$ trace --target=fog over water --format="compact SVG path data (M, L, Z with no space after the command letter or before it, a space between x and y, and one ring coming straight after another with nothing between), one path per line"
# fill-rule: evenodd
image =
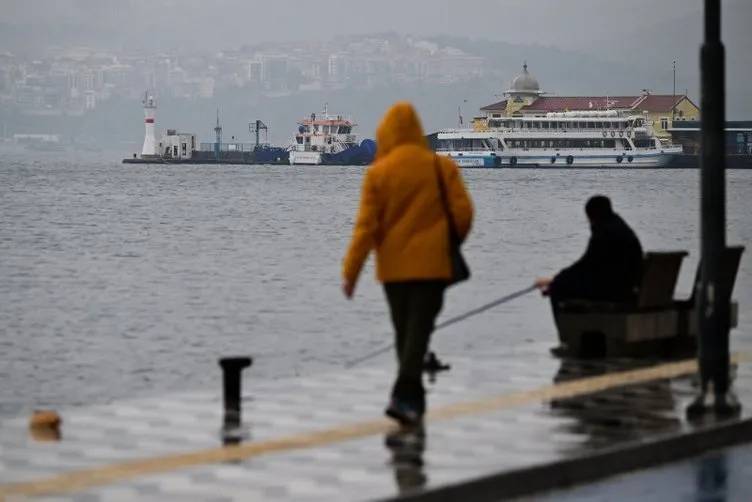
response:
M99 154L64 157L8 155L0 162L0 379L0 414L15 415L36 407L100 403L127 396L169 393L173 390L219 389L218 356L248 354L256 357L248 381L342 370L343 363L391 342L384 297L373 278L372 262L365 268L353 302L346 301L340 293L340 263L350 234L363 172L360 167L172 166L124 166ZM677 294L688 297L699 254L698 171L554 171L550 170L463 170L478 213L465 250L474 274L472 280L449 291L442 318L448 318L528 285L536 275L554 273L582 254L589 233L581 205L594 192L611 195L616 209L636 229L646 249L687 249L691 254L684 263ZM436 334L434 346L450 363L454 355L492 358L497 355L546 353L556 337L546 300L531 294ZM752 240L752 171L732 171L728 173L728 242L748 245ZM740 327L733 332L732 348L752 347L752 325L747 314L752 298L752 264L748 252L743 258L734 296L742 303ZM384 364L392 353L375 358L370 364Z

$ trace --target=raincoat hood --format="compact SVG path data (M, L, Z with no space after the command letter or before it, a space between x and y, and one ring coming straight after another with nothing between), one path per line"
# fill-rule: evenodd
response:
M377 146L376 159L382 159L397 147L407 144L417 145L423 147L428 147L421 124L417 114L413 106L407 102L397 102L387 111L376 132Z

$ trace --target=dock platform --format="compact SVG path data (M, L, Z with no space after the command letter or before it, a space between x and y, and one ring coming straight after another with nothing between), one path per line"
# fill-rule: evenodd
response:
M221 433L223 415L219 367L216 392L189 392L58 410L63 419L60 438L30 433L27 416L0 420L0 500L210 500L214 501L257 500L321 501L346 500L502 500L699 453L707 449L752 440L752 352L734 354L735 389L745 407L739 417L719 422L712 418L689 424L683 410L696 394L696 363L692 360L671 362L626 360L559 360L542 353L536 356L477 359L447 358L453 369L438 374L429 386L429 411L423 429L401 429L382 415L394 370L392 364L373 364L305 377L256 381L251 367L244 374L242 442L227 445Z

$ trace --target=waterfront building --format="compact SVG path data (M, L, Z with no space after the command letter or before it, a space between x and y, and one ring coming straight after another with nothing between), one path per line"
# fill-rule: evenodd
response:
M488 120L512 117L540 117L550 113L556 113L572 111L604 111L611 110L624 113L644 115L652 125L656 136L663 138L671 138L669 130L676 122L700 120L700 109L686 94L678 95L654 94L644 88L639 95L621 96L560 96L548 95L541 90L538 80L528 71L528 67L525 62L522 72L515 77L504 94L505 99L480 108L481 116L475 118L473 122L475 130L482 131L488 129Z
M725 152L727 156L752 156L752 121L727 121L725 127ZM684 153L696 155L700 153L701 138L701 125L699 121L677 121L668 130L674 143L682 145Z
M192 133L182 133L172 129L168 129L159 142L158 153L164 158L174 160L187 160L191 159L196 149L196 135Z

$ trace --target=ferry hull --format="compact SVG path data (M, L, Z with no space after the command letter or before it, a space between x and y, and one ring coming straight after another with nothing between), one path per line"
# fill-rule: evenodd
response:
M637 167L644 168L659 168L669 166L673 158L681 153L681 149L674 149L652 152L641 152L617 151L606 153L594 153L579 151L565 151L538 153L527 151L516 151L510 150L502 152L489 153L467 152L436 152L449 157L457 163L459 167L494 168L536 167L543 168L576 168L580 167L623 168Z
M328 153L291 150L289 158L290 165L365 165L370 164L374 158L376 149L376 145L373 140L365 139L359 145L355 145L340 152L336 153Z

